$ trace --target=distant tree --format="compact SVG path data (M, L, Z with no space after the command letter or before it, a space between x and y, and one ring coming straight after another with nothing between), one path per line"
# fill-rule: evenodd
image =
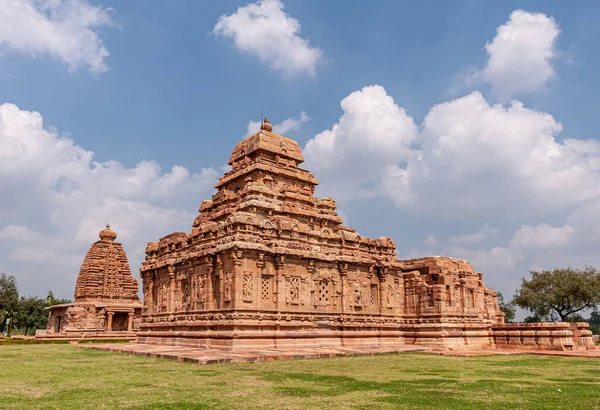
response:
M6 273L0 273L0 316L2 320L0 323L0 331L4 332L7 319L10 319L10 324L7 330L7 334L10 335L15 310L16 310L19 300L17 284L15 277L11 275L7 275Z
M47 296L46 299L46 307L63 304L66 304L71 302L71 300L67 299L56 299L52 291L49 291Z
M513 321L515 317L516 309L513 303L511 302L505 302L503 296L501 292L498 292L497 297L500 310L504 313L505 313L505 322L509 323Z
M532 315L534 316L529 316L524 319L523 322L524 323L537 323L546 321L550 320L546 317L540 317L536 315Z
M600 311L596 310L591 313L590 317L587 321L590 325L589 331L590 330L595 334L600 334Z
M15 324L20 331L22 331L23 335L27 336L30 330L41 329L45 329L47 321L47 314L45 310L47 300L36 297L26 297L22 296L19 301L15 314Z
M574 314L586 309L595 308L600 302L600 274L595 268L589 267L579 269L569 268L558 268L551 271L530 271L531 279L522 278L521 288L516 293L513 299L513 303L522 308L527 310L538 318L544 319L565 321Z

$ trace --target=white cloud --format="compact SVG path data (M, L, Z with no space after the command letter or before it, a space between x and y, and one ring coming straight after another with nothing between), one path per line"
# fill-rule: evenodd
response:
M480 243L487 239L492 238L498 235L498 229L492 228L486 224L484 224L481 229L474 233L473 234L459 235L452 236L450 239L450 244L471 244Z
M551 115L525 108L522 103L515 101L508 107L489 104L478 91L467 96L435 106L427 115L421 127L419 159L412 161L405 167L393 166L384 180L385 189L395 200L398 205L416 212L427 212L450 216L497 215L501 216L536 215L542 216L566 210L600 196L599 159L600 142L568 139L560 143L556 138L563 128Z
M284 136L287 132L292 131L298 130L302 125L311 119L303 110L298 118L288 118L278 124L273 124L273 132ZM260 121L249 121L246 133L243 137L244 138L255 133L260 130Z
M437 239L434 235L428 235L424 241L423 244L428 247L431 247L439 245L439 241Z
M0 270L16 275L25 292L41 294L52 288L64 296L71 294L79 268L86 251L106 222L110 222L126 248L134 275L136 275L148 240L155 240L175 230L188 231L200 200L208 196L217 177L217 171L211 168L205 169L198 173L191 173L184 167L176 166L165 173L154 161L143 161L130 169L115 161L99 162L93 160L93 153L77 145L73 141L45 128L40 113L24 111L11 104L1 104L0 109L0 215Z
M325 189L322 194L333 195L342 207L347 200L363 197L366 191L375 196L392 198L399 211L395 218L417 218L424 221L440 221L433 225L417 227L413 224L405 237L395 238L400 244L400 255L405 258L442 254L466 259L485 275L486 284L497 288L510 296L530 266L556 267L569 265L600 264L597 248L600 236L600 142L596 140L561 139L562 126L551 114L529 109L516 100L507 106L491 104L478 92L433 106L419 128L379 85L356 91L342 101L343 114L333 127L320 133L308 142L304 150L308 169L313 171ZM464 221L481 226L476 232L465 234L461 226Z
M549 17L542 13L530 13L523 10L516 10L511 13L509 21L497 28L497 33L493 40L485 45L488 56L488 60L484 69L467 82L482 81L490 84L495 95L504 101L523 93L530 93L545 90L547 82L555 76L553 62L556 58L558 53L555 47L560 30L553 17Z
M108 70L105 60L109 55L97 31L99 27L113 24L111 17L112 9L91 5L85 0L0 0L0 48L11 50L33 55L47 54L63 60L68 66L71 72L82 67L87 67L93 72L103 72Z
M510 242L510 247L521 250L529 248L546 248L563 247L569 245L574 233L574 229L571 225L566 225L562 227L552 227L545 223L534 226L524 225L515 233Z
M341 101L342 115L333 127L318 134L305 145L304 154L307 161L306 166L317 174L323 184L337 197L341 199L358 194L363 196L372 194L371 189L360 189L363 185L382 175L388 167L413 158L414 152L410 149L417 136L417 127L410 116L396 104L393 98L389 96L384 88L378 85L365 87L352 93Z
M213 34L218 35L232 39L239 50L256 55L260 61L266 64L272 69L290 75L303 73L315 76L317 64L324 53L318 48L311 47L308 41L299 36L301 28L299 21L291 17L283 11L284 5L280 0L262 0L239 8L232 15L221 15L213 29Z

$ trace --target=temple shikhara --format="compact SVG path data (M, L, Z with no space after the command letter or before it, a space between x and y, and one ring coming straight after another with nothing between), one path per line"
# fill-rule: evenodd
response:
M407 260L398 260L394 241L388 237L370 239L343 225L333 198L316 198L314 193L317 182L314 175L299 166L304 159L298 143L289 138L273 133L271 124L265 119L260 131L240 142L234 149L228 162L232 169L218 181L213 199L202 202L190 233L175 232L147 245L145 261L140 270L143 284L144 306L138 337L138 342L216 348L276 348L280 347L417 344L447 346L494 346L493 327L504 323L504 315L499 309L495 291L485 287L482 277L464 260L438 256Z
M139 321L137 317L141 314L142 304L138 296L138 281L132 276L127 257L121 243L115 242L117 235L107 223L106 229L99 232L100 240L92 244L82 264L76 284L73 303L52 306L48 308L49 314L46 336L55 337L71 337L78 338L107 336L116 337L133 337Z

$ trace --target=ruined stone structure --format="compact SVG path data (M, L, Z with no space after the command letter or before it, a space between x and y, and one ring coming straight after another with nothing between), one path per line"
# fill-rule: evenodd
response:
M317 182L314 175L298 166L304 161L299 145L293 140L273 133L271 125L266 118L260 131L239 143L234 149L228 162L232 169L218 181L213 199L202 202L190 233L175 232L147 245L145 261L140 270L143 283L144 305L138 336L138 342L227 349L310 347L428 345L447 347L470 346L491 347L495 345L495 331L502 328L505 316L499 309L495 291L485 287L481 276L464 260L438 256L407 260L397 260L395 243L388 237L369 239L342 225L334 199L313 197Z
M91 245L80 270L76 285L73 303L52 306L48 308L49 314L46 336L57 337L75 337L128 336L133 337L139 322L137 318L141 313L142 304L138 297L138 281L132 276L126 254L121 244L115 241L117 235L107 223L106 229L99 232L100 240Z

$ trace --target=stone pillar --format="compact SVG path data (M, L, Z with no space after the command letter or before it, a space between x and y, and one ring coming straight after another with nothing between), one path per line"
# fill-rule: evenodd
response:
M240 276L243 252L241 251L235 250L231 252L231 256L233 261L233 270L232 275L233 277L231 287L231 298L230 307L233 308L241 304L238 302L243 299L242 291L243 293L243 278L240 280Z
M109 312L111 311L107 312L108 318L107 331L110 332L112 331L112 324L114 312Z
M222 261L220 255L216 255L216 275L218 278L219 288L217 291L219 295L218 303L215 303L215 307L216 309L220 308L224 306L224 293L225 279L222 266Z
M147 307L147 312L149 313L153 313L154 311L154 274L153 272L149 274L152 276L150 277L149 286Z
M341 313L344 314L347 308L347 285L348 263L339 263L338 266L340 274L341 285L342 289L341 300Z
M381 316L384 312L384 303L385 293L384 295L385 289L385 283L387 276L387 268L381 267L379 270L379 275L378 279L379 279L378 283L379 287L378 298L379 298L378 302L379 306L379 313Z
M285 310L285 279L283 275L283 270L285 258L282 254L275 257L276 277L276 293L277 291L276 304L277 310L280 311Z
M127 332L131 333L133 330L133 321L134 313L128 313L128 323Z
M213 258L210 256L206 256L205 262L207 266L206 270L207 270L206 282L204 290L205 294L204 296L207 310L211 310L215 308L214 290L213 289L214 285L213 272L214 269L213 264Z
M260 252L262 253L258 253L258 258L256 262L257 271L258 279L257 277L258 285L258 300L256 304L259 308L264 309L265 307L264 305L265 303L262 298L262 294L261 289L263 277L263 269L265 264L264 261L264 253ZM269 303L269 305L274 298L272 297Z
M168 270L169 278L170 280L169 285L168 306L168 311L170 312L174 312L175 296L175 268L173 265L169 265Z

